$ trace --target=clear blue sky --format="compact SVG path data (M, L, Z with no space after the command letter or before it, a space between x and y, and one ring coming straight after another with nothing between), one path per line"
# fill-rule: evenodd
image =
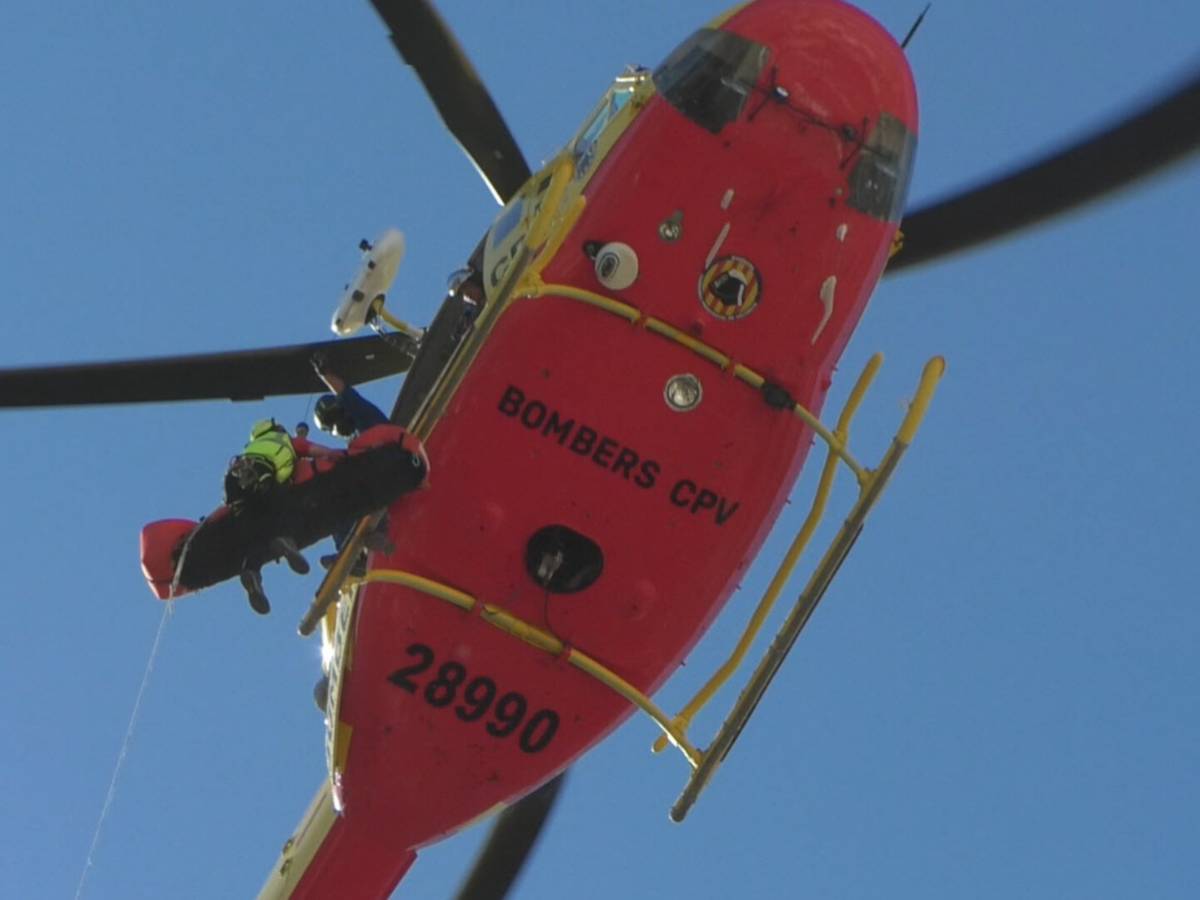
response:
M1193 163L1069 220L883 284L846 356L833 405L873 350L889 359L854 433L862 457L879 458L926 357L944 353L950 368L926 426L846 566L727 765L683 827L665 817L686 775L681 758L650 758L651 724L637 717L577 766L517 898L724 897L1200 897L1200 688L1196 473L1200 164ZM0 13L0 366L263 346L321 338L361 238L395 224L409 237L392 309L428 321L446 276L469 252L497 210L364 3L83 4L71 9L13 0ZM0 894L31 899L74 895L161 614L137 570L137 532L148 519L205 513L218 501L221 472L256 417L303 418L306 397L263 402L3 414L5 521L0 549L7 617L0 644L7 706L1 746ZM323 776L322 724L309 695L318 672L317 643L296 638L294 625L317 583L274 568L265 575L277 613L258 619L234 584L180 602L170 622L84 894L90 898L249 896L257 889ZM923 119L912 200L919 204L1110 117L1199 63L1200 11L1193 1L1050 3L939 2L911 48ZM625 62L653 64L723 2L445 2L443 7L532 162L564 143ZM733 640L770 571L759 567L661 702L674 709ZM397 896L448 896L484 832L478 828L424 853ZM922 4L876 1L867 9L901 35ZM807 505L794 502L771 546L788 541ZM369 391L389 403L395 383Z

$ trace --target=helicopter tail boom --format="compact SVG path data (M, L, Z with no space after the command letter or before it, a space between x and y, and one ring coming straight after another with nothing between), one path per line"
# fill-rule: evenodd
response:
M279 859L258 895L259 900L271 900L336 897L387 898L416 859L417 853L412 849L399 851L370 827L371 820L349 814L339 816L334 810L328 780L314 799L295 833L285 842Z

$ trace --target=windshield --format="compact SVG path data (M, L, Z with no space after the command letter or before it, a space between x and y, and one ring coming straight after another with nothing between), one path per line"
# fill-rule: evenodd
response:
M664 98L687 117L711 132L717 133L726 125L737 119L765 64L768 53L766 47L729 32L706 28L698 31L672 52L653 75L655 85Z

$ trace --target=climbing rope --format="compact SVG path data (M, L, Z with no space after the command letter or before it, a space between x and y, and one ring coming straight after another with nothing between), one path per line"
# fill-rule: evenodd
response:
M114 800L119 776L128 753L144 696L155 662L167 623L173 613L174 599L167 599L163 611L129 721L114 768L107 792L87 854L74 897L78 900L82 897L86 881L101 834L102 829Z

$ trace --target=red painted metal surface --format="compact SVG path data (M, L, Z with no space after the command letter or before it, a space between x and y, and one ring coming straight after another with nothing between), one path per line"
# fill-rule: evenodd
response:
M389 842L387 835L375 832L367 820L342 817L335 821L323 844L321 853L307 869L303 878L291 895L292 900L329 900L333 898L353 898L357 900L385 900L416 859L416 851L398 848Z
M803 463L812 436L793 414L771 408L754 390L678 344L574 300L551 296L518 301L501 317L426 444L435 469L428 489L402 498L390 515L396 554L371 565L412 571L501 606L604 663L646 693L670 676L724 604L762 543ZM833 0L757 0L721 26L769 47L768 64L740 119L713 135L657 96L642 110L588 184L586 210L542 274L545 281L603 292L581 247L585 241L624 241L640 254L640 278L615 296L709 344L777 383L814 413L821 409L831 373L886 262L896 225L847 205L849 173L862 141L836 129L845 123L874 123L886 112L916 134L916 99L908 67L893 39L864 14ZM376 583L365 588L355 623L353 661L344 681L340 719L352 730L344 777L345 818L401 848L422 846L544 781L610 732L632 710L627 702L571 666L443 602L399 586ZM574 594L550 594L525 572L525 545L535 530L562 524L597 542L604 554L604 571L593 585ZM760 293L753 312L725 321L703 308L697 288L709 263L735 255L754 265ZM703 400L691 413L672 412L662 395L668 377L691 372L703 382ZM681 211L682 234L672 242L659 237L660 222ZM774 85L786 90L787 105L767 95Z

